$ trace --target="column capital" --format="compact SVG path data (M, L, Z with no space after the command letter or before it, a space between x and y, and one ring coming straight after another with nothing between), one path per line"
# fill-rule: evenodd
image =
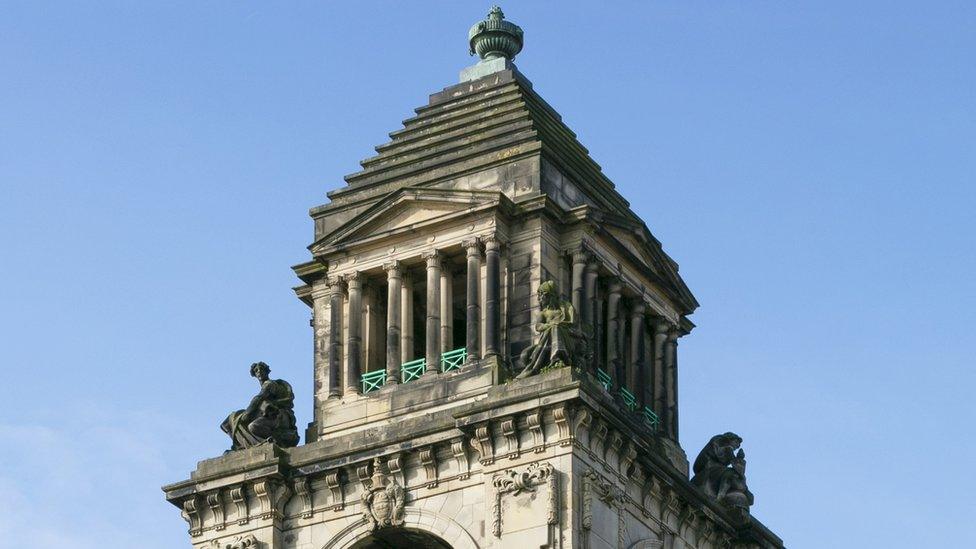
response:
M571 254L573 264L585 264L589 263L592 254L589 251L582 247L580 247L570 252Z
M483 241L485 245L486 251L497 251L500 247L500 242L497 236L493 234L481 236L482 243Z
M476 237L462 240L462 246L466 251L466 255L469 257L474 256L480 254L480 247L481 241Z
M349 273L343 276L343 280L348 286L361 287L361 285L363 278L359 271L354 271L356 272Z
M670 323L663 317L654 317L652 321L654 328L655 334L668 335L670 328Z
M645 312L646 306L644 302L639 300L635 300L631 306L631 317L639 317L643 316Z
M667 341L677 346L678 342L678 338L680 337L678 328L676 326L670 325L667 334Z
M342 277L337 275L333 275L328 277L327 284L330 289L334 292L343 292L345 289L345 282Z
M387 272L388 278L394 278L402 276L402 264L398 261L391 261L383 265L383 269Z
M618 294L622 292L623 287L622 283L618 277L613 277L609 279L608 291L613 294Z
M433 267L439 266L443 260L443 254L438 250L432 250L421 253L421 257L426 261L428 268Z

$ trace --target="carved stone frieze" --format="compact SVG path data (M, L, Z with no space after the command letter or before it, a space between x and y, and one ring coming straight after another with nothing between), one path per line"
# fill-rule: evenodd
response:
M542 409L537 409L527 413L525 417L526 419L526 425L533 438L533 445L535 453L540 453L545 451L545 437L543 425Z
M479 453L479 461L484 465L489 465L494 463L494 448L490 428L487 422L475 427L474 435L471 440L471 445Z
M635 475L630 475L630 469L638 454L637 448L633 441L630 441L620 456L618 471L620 475L636 480ZM641 467L637 466L634 470L639 471Z
M207 494L207 504L211 511L214 523L213 526L215 530L219 531L225 529L225 523L224 502L222 493L219 489Z
M469 464L464 439L459 437L452 440L451 445L452 453L459 471L458 478L462 480L469 478L470 474Z
M505 437L507 445L507 454L510 459L516 459L520 456L518 435L515 417L509 417L502 420L500 424L500 428L503 436Z
M199 506L199 498L196 496L192 496L184 501L182 506L184 519L189 523L189 534L192 536L198 536L202 534L202 518Z
M392 475L388 476L383 474L381 460L375 457L372 468L372 474L368 489L362 494L362 502L363 506L362 515L371 530L387 527L393 527L402 526L404 517L405 492Z
M254 483L253 487L258 500L260 510L258 516L262 519L281 519L283 516L284 506L291 494L290 487L281 480L273 479L264 479Z
M235 536L234 540L222 542L214 539L210 544L216 549L259 549L260 543L253 534Z
M553 408L553 414L554 420L557 430L557 436L561 446L568 446L572 444L573 440L573 433L571 429L570 417L571 411L569 407L566 403L562 403Z
M301 500L300 514L302 518L309 518L313 516L313 506L312 493L309 486L308 478L304 476L293 479L292 485L294 492Z
M606 440L606 444L604 450L603 457L605 461L605 468L611 472L615 472L614 468L618 463L618 458L620 449L623 443L623 436L618 430L612 430Z
M544 484L548 485L547 516L547 524L558 524L558 512L559 506L557 476L554 467L549 463L545 462L531 464L523 469L511 469L495 474L492 479L495 495L492 505L492 532L496 538L501 537L502 527L501 502L503 496L508 494L516 496L526 492L536 492L536 487Z
M344 499L344 493L342 483L342 468L337 468L326 473L325 478L326 484L330 491L332 503L332 509L335 511L339 511L343 509L345 504Z
M604 440L608 432L608 426L601 418L594 418L592 422L592 427L589 432L589 447L591 451L602 458L605 451Z
M435 488L438 484L438 478L436 452L435 446L431 445L420 449L419 456L422 464L424 468L426 484L426 488Z
M403 469L403 462L405 454L404 452L398 452L389 456L386 461L387 467L394 479L394 480L398 481L401 486L405 484Z
M585 444L590 445L592 429L591 428L593 417L589 410L585 407L581 407L576 411L573 423L573 436L581 448Z

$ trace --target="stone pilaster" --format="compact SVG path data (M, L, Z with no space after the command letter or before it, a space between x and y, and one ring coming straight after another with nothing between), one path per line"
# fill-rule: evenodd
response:
M386 369L387 375L386 384L398 384L400 377L401 355L401 342L402 338L401 329L402 270L398 262L394 262L384 265L387 275L387 302Z
M501 281L500 244L495 236L491 235L484 238L486 250L486 290L485 294L486 322L486 356L491 357L500 355L500 303Z
M481 260L480 244L478 239L471 239L463 242L462 244L466 251L467 268L466 281L466 352L468 361L477 361L480 357L481 346L480 339L480 282Z
M426 370L424 375L435 375L439 369L441 349L441 319L440 315L441 309L441 280L442 256L437 250L423 254L426 264L427 281L426 304Z
M349 395L356 394L358 390L359 378L361 373L362 345L362 275L357 272L346 275L345 279L348 295L348 306L346 344L347 357L344 384L344 394Z
M330 316L329 311L331 295L328 279L323 278L313 282L311 295L312 303L312 324L313 330L315 393L316 404L321 399L327 398L332 384L330 366ZM313 422L318 420L318 406L315 406Z
M330 300L329 362L329 397L340 397L342 393L341 374L343 355L343 305L345 289L345 282L340 277L329 277Z

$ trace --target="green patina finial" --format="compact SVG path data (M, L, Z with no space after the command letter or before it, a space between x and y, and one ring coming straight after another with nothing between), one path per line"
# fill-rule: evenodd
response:
M523 48L523 32L521 28L509 21L504 20L504 15L500 7L494 5L489 12L486 19L475 24L469 31L470 55L478 54L481 59L487 60L501 58L512 60Z

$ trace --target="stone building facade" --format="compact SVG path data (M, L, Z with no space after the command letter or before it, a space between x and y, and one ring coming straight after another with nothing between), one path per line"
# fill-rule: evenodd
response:
M338 189L329 193L329 203L310 210L315 229L310 260L295 267L298 297L311 307L314 338L314 415L301 446L286 449L270 442L202 461L187 480L164 487L167 499L178 507L189 524L190 541L196 549L490 548L776 548L783 543L745 510L726 506L690 484L688 458L678 443L678 340L694 328L688 317L698 305L678 273L678 267L554 111L510 61L521 47L521 31L494 13L472 30L472 46L484 59L461 73L461 82L436 93ZM549 280L571 306L589 351L573 364L554 364L533 375L518 376L524 349L538 342L539 288ZM509 49L492 56L485 35L510 37Z

